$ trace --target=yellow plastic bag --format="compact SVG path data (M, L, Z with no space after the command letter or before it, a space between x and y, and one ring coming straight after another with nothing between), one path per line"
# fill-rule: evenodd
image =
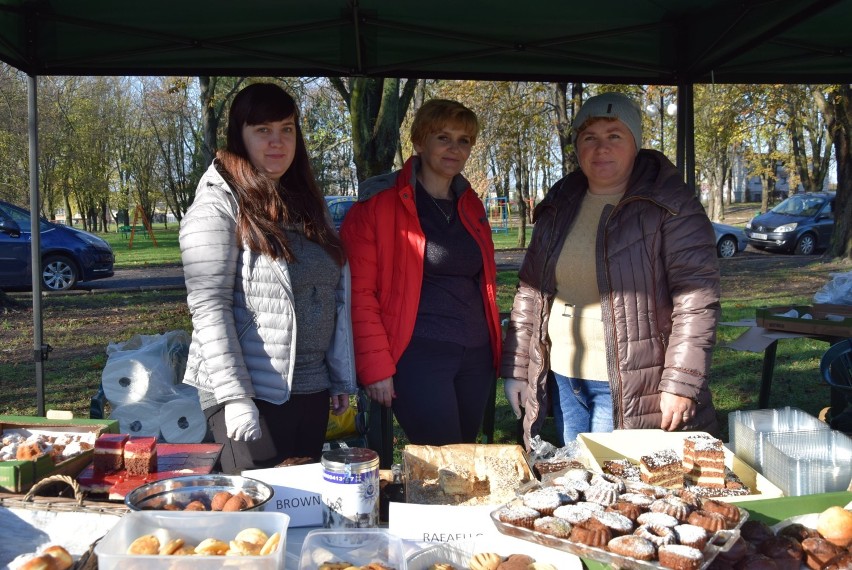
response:
M357 435L356 420L357 408L351 404L344 413L340 415L335 415L329 411L329 418L325 437L327 441L339 439L344 439L352 436Z

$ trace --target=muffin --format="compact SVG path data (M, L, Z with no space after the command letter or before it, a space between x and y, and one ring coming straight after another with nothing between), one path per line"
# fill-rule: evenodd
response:
M514 506L505 506L497 511L497 518L502 522L508 524L525 528L532 529L534 524L535 519L540 518L540 513L534 509L521 505Z
M656 548L654 544L642 537L635 535L624 535L613 538L606 547L612 552L619 555L645 561L650 561L656 559Z

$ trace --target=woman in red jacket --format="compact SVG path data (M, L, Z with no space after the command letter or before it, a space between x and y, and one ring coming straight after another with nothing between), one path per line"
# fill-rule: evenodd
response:
M457 102L437 99L426 102L417 112L409 134L417 154L408 159L400 171L368 179L359 187L359 201L346 216L341 231L351 266L353 299L352 316L358 380L373 401L392 407L397 420L412 444L435 445L476 441L500 354L501 331L496 303L496 270L491 230L482 202L461 174L479 131L476 114Z

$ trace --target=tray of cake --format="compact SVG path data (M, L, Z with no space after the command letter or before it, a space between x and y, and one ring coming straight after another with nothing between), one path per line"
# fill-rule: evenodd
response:
M105 495L111 500L123 500L128 493L146 483L183 476L211 474L222 448L221 444L178 444L160 443L153 437L122 434L103 434L95 441L92 462L84 468L76 480L84 490L95 495Z
M615 474L627 480L648 482L672 488L683 487L700 496L710 497L729 502L736 502L779 497L784 495L782 490L730 451L721 441L704 432L669 432L661 430L616 430L609 433L579 433L577 440L584 449L584 454L590 469L598 472Z
M91 461L95 442L100 434L118 431L118 422L109 420L62 420L37 417L0 415L0 491L11 493L24 493L40 480L53 475L75 476Z
M672 489L646 483L626 480L613 475L580 468L571 468L546 483L524 487L516 498L491 512L492 521L501 533L621 568L642 570L663 568L706 569L720 552L728 551L739 537L739 528L748 518L748 512L734 504L707 497L702 497L682 488Z

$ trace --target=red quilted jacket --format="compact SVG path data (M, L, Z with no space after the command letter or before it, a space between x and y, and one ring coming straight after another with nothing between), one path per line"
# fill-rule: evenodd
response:
M341 228L341 236L345 245L352 273L352 317L358 381L364 386L395 375L397 362L410 341L414 329L423 277L423 266L426 241L418 219L415 202L415 185L419 156L407 160L402 170L366 180L359 189L359 200L348 213ZM453 183L463 183L465 190L459 194L458 207L460 218L481 249L483 262L482 293L496 370L501 352L501 330L496 302L496 268L491 230L483 204L465 179L460 176Z

